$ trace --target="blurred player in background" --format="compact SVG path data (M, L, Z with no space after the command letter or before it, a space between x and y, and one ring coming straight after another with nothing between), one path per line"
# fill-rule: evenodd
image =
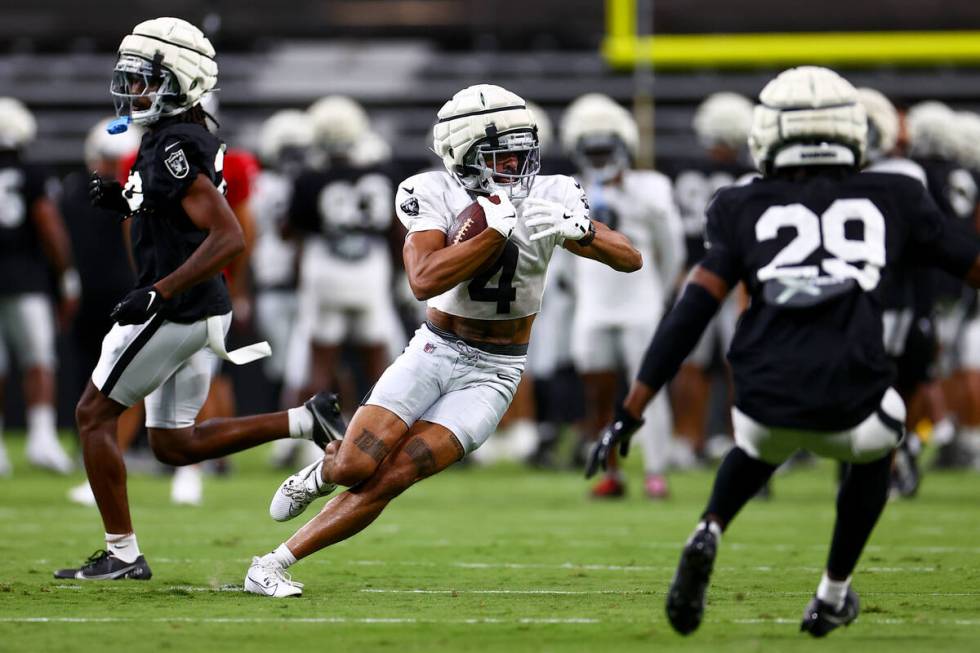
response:
M946 321L958 325L954 345L950 348L955 356L943 356L943 371L951 374L946 387L957 394L961 428L957 439L946 429L934 428L933 441L940 446L935 462L939 467L980 467L980 304L977 293L967 290L953 313L956 319ZM980 115L969 112L960 112L955 116L958 139L958 161L971 175L976 184L980 178ZM980 204L973 219L974 228L980 232Z
M891 385L895 375L884 347L879 292L897 267L934 264L980 287L980 242L960 225L945 219L920 182L903 175L859 172L866 146L867 117L852 85L829 69L807 66L784 71L763 89L754 117L749 146L764 178L720 191L707 209L706 256L693 270L677 304L660 325L621 411L622 420L611 425L591 456L589 473L600 465L609 449L628 441L646 405L676 371L731 288L742 280L753 299L739 322L729 354L735 385L735 447L722 462L706 509L685 547L667 597L667 616L674 629L684 635L695 631L702 621L709 581L722 533L779 466L800 448L850 464L838 493L836 522L825 572L804 614L800 629L818 638L855 620L859 611L859 598L850 585L853 570L888 499L892 454L904 435L905 405Z
M980 400L980 384L973 383L980 378L964 370L965 355L964 327L973 310L976 294L959 280L941 271L927 270L917 277L915 313L908 332L906 349L923 359L930 354L930 368L934 366L937 349L943 351L943 370L928 369L927 375L933 379L939 374L946 375L958 372L950 389L960 391L960 428L959 439L950 438L951 429L940 420L945 415L945 398L938 384L927 383L921 397L926 408L917 412L931 417L940 428L935 435L940 446L937 461L941 466L962 466L972 458L963 441L969 441L970 426L980 426L980 412L974 408ZM955 113L945 104L929 101L912 106L906 116L909 156L925 170L928 191L948 219L972 226L978 199L977 184L970 172L962 167L958 160L962 148Z
M683 220L686 249L685 271L692 269L704 256L705 210L711 198L718 190L734 183L752 171L746 160L746 144L752 120L752 104L746 97L730 92L719 92L709 96L696 109L692 126L708 157L706 162L684 167L674 175L674 196ZM671 383L670 390L674 412L674 428L679 446L674 449L675 464L686 466L692 463L692 453L705 454L707 417L709 407L711 380L709 373L713 361L721 360L725 386L730 385L728 371L723 361L734 332L736 321L742 309L741 292L731 294ZM725 406L730 406L730 397L726 396L720 399ZM731 440L726 437L721 445L727 449Z
M283 385L290 339L296 324L298 312L297 292L298 240L286 236L288 213L294 181L309 164L315 135L308 112L298 110L282 110L272 115L262 124L259 135L258 151L262 165L251 199L257 234L251 265L255 288L255 319L259 334L271 344L272 355L264 361L264 373L271 383L280 406L289 406L298 399L298 395L289 401L283 395ZM273 446L273 462L277 467L289 464L306 441L278 440Z
M448 170L424 172L401 182L395 200L398 216L409 231L404 247L405 266L416 298L428 301L427 319L402 355L386 370L356 413L343 441L328 445L324 459L288 478L275 493L269 513L280 522L297 516L314 500L341 485L350 488L329 502L308 524L270 554L254 558L245 578L245 591L272 597L301 595L302 585L291 580L286 569L299 559L348 538L370 525L392 500L415 483L437 473L478 448L488 439L514 396L524 368L532 322L540 307L546 272L553 250L559 246L627 272L641 268L642 258L625 236L589 219L588 203L576 181L564 176L539 176L539 144L534 121L520 97L498 86L482 84L459 91L439 112L432 145ZM447 246L446 238L457 216L477 199L487 228L465 241Z
M219 457L286 436L318 440L323 445L343 429L334 400L319 394L302 407L276 413L240 418L221 418L195 423L208 392L216 357L242 364L267 355L267 343L227 352L224 339L231 322L231 303L222 271L246 246L241 227L223 194L224 144L209 131L201 99L218 84L214 47L198 28L180 19L166 17L141 22L121 43L110 89L119 118L111 125L118 132L130 122L147 127L126 185L93 174L89 191L94 204L130 218L138 285L118 302L110 316L115 322L103 341L102 353L75 411L87 473L105 528L106 547L77 568L56 570L55 578L84 580L149 579L152 573L137 543L128 503L125 465L117 439L117 422L122 411L144 399L150 447L161 462L181 466Z
M659 172L632 170L639 139L638 128L630 113L607 96L589 93L572 102L562 120L562 145L576 166L590 206L592 218L627 236L648 263L642 271L625 277L597 261L577 257L574 261L575 308L572 331L572 352L577 371L582 375L587 397L586 426L590 440L596 438L604 425L612 421L621 373L634 378L638 364L670 298L684 261L683 227L674 202L670 180ZM646 495L651 498L665 498L668 494L666 472L673 430L668 399L665 394L655 400L644 415L646 422L639 432L644 464ZM612 459L606 475L591 491L596 498L621 497L626 493L625 479Z
M36 136L35 118L22 103L12 98L0 98L0 476L8 475L13 471L3 443L3 399L8 363L6 342L17 359L22 373L27 423L26 457L31 464L63 474L72 471L72 462L57 440L55 398L55 317L51 304L52 279L56 280L60 300L57 319L62 329L71 323L78 308L81 286L78 272L73 266L70 240L54 197L54 182L40 169L23 161L23 150Z
M308 348L311 353L308 388L338 390L342 345L348 341L355 343L368 385L374 383L389 360L389 347L399 347L402 332L393 303L392 263L387 237L393 222L393 192L391 180L369 151L365 157L363 142L370 132L369 117L360 105L346 96L327 96L308 109L316 146L323 149L328 161L324 169L306 169L295 181L289 208L289 225L304 240L300 267L299 316L291 347Z

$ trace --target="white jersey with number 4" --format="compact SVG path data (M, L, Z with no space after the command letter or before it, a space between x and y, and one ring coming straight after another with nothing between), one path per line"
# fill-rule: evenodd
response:
M518 216L517 224L496 264L489 272L465 281L445 292L428 300L428 306L449 314L473 319L496 320L514 319L535 314L540 310L548 265L555 247L564 244L561 236L553 236L530 242L530 236L534 230L526 227L522 212L522 200L514 201ZM408 178L399 185L395 202L397 214L409 233L431 230L448 232L454 220L474 199L449 173L437 171L428 171ZM583 190L572 178L561 175L536 177L528 196L558 202L570 210L581 210L587 207Z

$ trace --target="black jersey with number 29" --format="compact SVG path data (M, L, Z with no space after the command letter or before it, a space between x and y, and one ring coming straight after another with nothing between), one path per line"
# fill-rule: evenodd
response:
M701 265L722 277L730 286L744 280L752 301L740 321L728 355L734 372L736 407L766 426L837 431L855 426L875 410L895 375L883 345L880 288L901 265L934 265L962 278L980 252L976 238L945 218L920 182L900 175L829 170L798 179L772 177L720 191L707 210L706 244L709 249Z

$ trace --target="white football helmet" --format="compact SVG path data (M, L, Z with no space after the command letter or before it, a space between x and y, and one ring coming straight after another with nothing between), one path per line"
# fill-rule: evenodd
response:
M433 151L441 158L446 169L469 191L487 193L503 190L513 199L526 197L540 168L540 149L536 123L524 100L515 94L499 86L482 84L468 87L458 92L439 110L433 130Z
M721 145L737 151L745 147L753 120L753 105L750 100L739 94L730 92L718 92L707 97L696 109L692 124L702 146L707 149Z
M117 116L128 116L133 123L145 125L154 123L161 117L178 115L196 105L206 94L216 88L218 70L213 46L200 29L179 18L163 17L141 22L121 42L110 90L114 100Z
M766 85L760 94L760 104L755 107L749 145L752 157L759 170L768 175L776 168L817 165L859 166L864 158L867 134L867 117L856 90L848 81L830 69L813 66L802 66L784 71Z
M314 131L315 142L326 150L329 154L340 155L347 155L356 142L362 138L370 130L370 123L367 113L361 105L350 97L339 95L331 95L322 98L314 103L308 110Z
M9 97L0 97L0 150L17 150L34 140L37 132L37 126L36 121L32 114L23 103L16 99Z
M94 125L89 131L84 142L84 157L87 165L91 167L99 160L117 160L138 149L142 135L142 129L138 127L132 128L120 133L112 134L107 131L108 125L112 122L113 118L105 118Z
M530 101L526 101L526 106L537 128L538 139L540 151L543 153L547 152L554 142L554 131L551 120L543 108L536 104Z
M561 136L563 148L580 170L595 181L600 183L613 178L629 167L636 154L639 142L638 127L631 113L606 95L591 93L579 97L570 104L562 119Z
M972 112L956 112L955 117L955 130L959 135L959 153L956 160L961 165L975 172L980 171L980 115Z
M392 154L391 147L383 137L374 131L368 131L355 143L350 152L350 161L353 166L360 168L365 168L385 163L391 160Z
M868 121L867 153L868 159L873 160L887 156L893 151L897 143L900 129L900 121L898 113L893 104L880 92L870 87L857 88L859 100L865 109Z
M949 106L937 101L927 101L912 106L906 116L906 124L908 135L910 155L914 157L937 158L953 160L958 156L960 148L955 128L955 114Z
M308 113L300 110L288 109L274 113L262 123L259 131L257 148L260 159L265 165L275 168L279 168L288 163L297 163L301 165L314 142L314 133L312 121Z

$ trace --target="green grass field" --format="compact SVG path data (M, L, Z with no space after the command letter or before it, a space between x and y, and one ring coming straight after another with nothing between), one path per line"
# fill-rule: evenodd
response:
M858 622L820 642L797 632L800 615L819 579L833 518L833 469L825 464L779 477L773 501L751 503L723 539L704 625L694 636L683 638L672 633L663 614L664 595L682 545L703 505L713 476L707 471L674 475L672 500L655 504L640 497L639 474L632 474L633 495L623 502L599 504L586 499L587 484L575 473L533 473L514 467L453 469L408 491L366 532L293 567L294 577L307 585L302 599L273 600L244 594L239 590L250 556L270 551L301 523L276 524L267 517L268 500L283 475L264 466L265 449L236 457L231 478L208 478L203 508L177 508L168 503L169 477L133 476L129 485L139 542L155 573L151 581L84 584L53 580L54 568L79 562L102 545L102 527L95 510L68 505L64 491L82 476L63 479L27 469L20 454L20 438L9 437L17 475L0 483L0 651L209 651L660 651L664 650L759 651L833 650L888 651L980 651L980 474L952 473L928 476L918 500L890 504L859 567L855 584L864 608Z

